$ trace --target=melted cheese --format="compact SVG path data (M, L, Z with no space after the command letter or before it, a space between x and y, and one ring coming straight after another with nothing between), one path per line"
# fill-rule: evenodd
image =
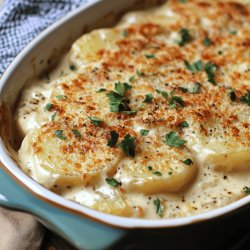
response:
M23 170L44 186L65 197L102 212L124 216L154 218L176 218L200 213L223 206L239 199L245 195L243 189L250 186L250 107L245 99L249 90L249 39L250 7L247 3L243 4L223 1L189 1L184 4L177 1L169 1L164 6L148 10L127 13L118 25L111 29L96 30L84 35L73 44L71 50L58 67L47 77L33 82L24 90L16 112L16 120L19 136L24 137L19 153L19 162ZM122 112L111 112L107 93L114 91L116 82L131 84L131 88L124 94L130 110L138 110L133 114L126 114ZM135 145L135 157L127 156L120 146L126 135L133 136ZM166 136L172 132L185 142L180 148L165 144ZM107 145L112 130L119 134L117 145L111 148ZM156 202L159 198L164 212L156 211ZM93 124L89 117L95 117L101 120L100 124ZM118 180L116 187L109 185L107 179ZM142 128L150 132L143 137L140 133ZM144 102L147 94L152 95L152 100ZM188 127L180 127L182 121L188 122ZM236 99L230 99L232 89L236 95ZM189 166L183 162L188 159L192 160ZM45 109L46 103L50 103L50 107ZM99 88L106 91L98 92Z

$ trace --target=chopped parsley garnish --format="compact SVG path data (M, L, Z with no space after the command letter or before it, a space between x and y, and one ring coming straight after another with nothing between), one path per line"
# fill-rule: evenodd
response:
M249 107L250 105L250 91L246 91L248 92L243 96L240 98L241 101L246 103L246 105L247 103Z
M131 109L127 106L128 100L124 97L125 92L132 88L132 86L127 83L116 82L115 84L115 88L116 92L112 91L111 91L105 95L109 98L110 111L112 112L116 112L131 111Z
M133 82L136 76L137 75L134 75L129 78L129 82Z
M234 90L232 90L229 92L229 96L231 101L235 101L236 99L236 94Z
M119 146L127 156L129 156L134 157L135 155L135 138L133 137L129 134L128 134L124 137L123 141L119 144Z
M110 131L110 137L108 141L107 146L111 147L115 147L115 146L117 143L119 136L119 134L115 131Z
M152 102L153 98L153 96L150 92L150 94L146 94L145 97L144 101L142 101L148 103Z
M171 132L167 134L166 133L165 140L164 142L169 146L178 148L186 143L188 141L183 140L177 136L175 132Z
M153 167L151 166L147 166L147 167L149 171L153 170Z
M250 195L250 188L248 187L244 187L243 190L246 194Z
M149 132L149 130L143 129L142 130L141 128L140 133L142 136L147 136Z
M161 91L163 90L156 89L156 92L160 94L166 99L168 99L168 93L165 91Z
M237 31L230 31L229 33L232 35L236 35L237 33Z
M159 198L158 197L155 201L154 199L154 204L156 207L156 212L161 218L163 216L163 212L164 208L163 204L161 204L161 202Z
M51 103L47 103L45 107L46 110L49 111L53 108L53 104Z
M56 137L62 140L66 140L66 138L63 134L63 130L56 130L55 133Z
M215 74L215 70L216 72L217 67L216 65L210 62L209 62L205 64L205 68L204 68L208 78L208 81L214 85L216 85L215 78L214 80Z
M211 39L210 41L209 37L205 37L204 41L203 39L203 44L208 47L209 46L212 44Z
M51 117L51 121L54 121L57 113L54 113Z
M100 89L96 91L96 93L103 92L107 91L106 90L105 88L100 88Z
M140 108L144 106L144 103L141 104L136 108L132 110L126 111L124 111L122 112L129 115L137 113L140 109Z
M81 135L79 131L77 130L71 130L73 134L74 134L76 138L81 138Z
M132 86L125 82L126 83L116 82L115 84L115 88L116 92L122 96L124 96L125 92L131 89L132 87Z
M168 171L168 175L172 175L174 173L170 171L169 173Z
M182 91L184 93L190 92L189 91L187 88L183 87L178 87L178 89Z
M187 0L179 0L180 3L187 3Z
M75 71L77 69L75 65L73 64L71 65L70 66L70 70Z
M187 69L193 73L195 73L199 71L202 71L203 67L203 64L201 60L199 60L197 61L192 64L187 61L184 61L187 68Z
M145 73L137 69L136 72L137 76L144 76L145 74Z
M155 55L153 54L145 54L145 57L148 59L155 58Z
M88 116L88 117L93 125L98 126L103 122L103 121L96 117Z
M127 30L123 30L125 31L122 31L122 36L124 37L128 37L129 34Z
M195 94L199 92L200 84L197 82L195 83L194 84L192 92L193 93Z
M106 180L107 184L108 184L114 187L117 187L122 185L122 183L113 178L106 178Z
M67 99L67 96L63 95L57 95L56 97L58 100Z
M180 46L183 46L192 40L192 39L191 35L190 35L188 30L184 28L182 28L179 32L181 37L181 41L179 43Z
M183 161L184 164L189 165L193 164L193 161L191 159L187 158L187 159Z
M189 125L187 121L181 121L183 122L179 123L179 126L183 128L189 127Z
M169 105L170 108L176 108L176 103L183 107L184 107L185 103L181 97L177 96L171 96L170 102Z
M162 173L159 171L154 171L153 174L158 176L162 176Z

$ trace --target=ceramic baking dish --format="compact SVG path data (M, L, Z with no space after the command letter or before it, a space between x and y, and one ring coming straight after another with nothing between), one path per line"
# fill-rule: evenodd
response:
M18 95L27 80L40 74L53 66L60 58L60 54L68 49L71 44L83 33L98 27L104 27L114 24L121 14L129 10L144 8L164 1L112 0L106 0L100 1L94 0L66 16L43 32L18 55L3 75L0 82L1 124L0 159L1 163L0 174L0 205L34 214L43 224L69 241L79 249L102 249L117 246L114 248L135 247L141 244L145 246L157 246L157 242L165 242L176 249L183 243L179 240L180 234L182 239L193 237L190 231L202 236L203 230L209 227L214 227L212 231L216 233L219 228L213 223L231 222L240 223L237 221L249 219L249 211L250 195L224 207L209 212L194 216L175 219L153 220L117 217L89 209L59 196L44 188L22 172L12 158L12 149L9 144L8 134L11 129L11 118ZM202 249L207 249L208 243Z

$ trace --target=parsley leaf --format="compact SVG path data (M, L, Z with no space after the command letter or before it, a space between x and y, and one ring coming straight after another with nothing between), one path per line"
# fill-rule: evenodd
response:
M155 58L155 55L153 54L145 54L145 57L148 59Z
M130 134L127 134L124 138L122 142L119 145L119 146L127 156L129 156L134 157L135 155L135 139L133 136L132 138Z
M53 108L53 104L51 103L47 103L45 107L46 110L49 111Z
M98 126L100 125L100 123L104 122L98 118L90 116L88 116L88 117L93 125Z
M132 110L124 111L122 112L129 115L134 114L140 110L140 108L144 106L144 103L141 104L136 108Z
M148 103L152 102L153 98L153 96L150 92L150 94L146 94L145 97L144 101L142 101Z
M200 85L197 81L196 84L195 82L193 88L192 93L195 94L199 92Z
M159 90L161 89L156 89L156 92L160 94L166 99L168 99L168 93L165 91Z
M125 82L126 83L116 82L115 84L115 88L116 92L122 96L124 96L125 92L131 89L132 87L132 86Z
M248 187L244 187L243 190L246 194L250 195L250 188Z
M148 170L150 171L154 168L152 166L147 166Z
M184 93L190 92L189 91L187 88L183 87L178 87L178 89L182 91Z
M195 73L199 71L202 71L203 67L203 64L201 60L199 60L197 61L192 64L187 61L184 61L185 65L186 65L187 69L193 73Z
M129 111L130 109L127 104L127 101L125 97L117 93L117 92L112 91L106 94L109 100L110 110L112 112L114 112Z
M191 159L187 158L187 159L183 161L184 164L189 165L193 164L193 161Z
M176 103L183 107L184 107L185 103L181 97L177 96L171 96L170 103L169 102L169 106L172 110L172 108L176 108Z
M167 134L166 133L165 140L164 142L169 146L178 148L186 143L187 141L181 139L177 136L175 132L171 132Z
M108 141L107 146L111 147L115 147L116 144L118 140L119 136L119 134L115 131L110 131L110 139Z
M56 97L58 100L67 99L67 96L63 95L57 95Z
M246 105L247 103L249 107L250 105L250 91L246 91L248 92L243 96L240 98L241 101L246 103Z
M180 46L184 46L184 45L192 40L192 39L191 35L190 35L188 30L184 28L182 28L179 32L181 37L181 41L179 43Z
M137 69L136 72L137 76L144 76L145 74L145 73Z
M189 125L187 121L181 121L183 122L179 123L179 126L183 128L189 127Z
M217 67L216 65L210 62L209 62L205 64L205 71L207 75L208 79L208 81L214 85L216 85L215 78L214 80L215 74L215 70L216 72Z
M128 102L128 101L124 96L125 92L132 88L132 86L127 83L116 82L115 84L115 88L116 92L112 91L111 91L105 95L109 98L110 111L112 112L116 112L131 111L127 104Z
M76 138L81 138L81 135L79 131L77 130L71 130L73 134L74 134Z
M54 113L51 117L51 121L54 121L57 113Z
M154 199L154 204L156 207L156 212L161 218L163 216L163 212L164 208L163 204L161 204L161 202L159 198L158 197L155 201Z
M108 184L114 187L121 186L122 184L122 183L113 178L106 178L106 180L107 184Z
M103 92L107 91L106 90L105 88L100 88L100 89L96 91L96 93Z
M208 47L209 46L213 43L212 42L209 38L208 36L204 38L206 39L203 40L203 44Z
M134 75L129 78L129 82L133 82L136 77L136 75Z
M55 133L56 137L57 137L62 140L66 140L66 138L63 134L63 130L56 130Z
M235 101L236 99L236 94L234 90L232 90L229 92L229 96L231 101Z
M147 136L149 132L149 130L142 129L141 128L140 133L142 136Z
M154 171L153 174L158 176L162 176L162 173L159 171Z

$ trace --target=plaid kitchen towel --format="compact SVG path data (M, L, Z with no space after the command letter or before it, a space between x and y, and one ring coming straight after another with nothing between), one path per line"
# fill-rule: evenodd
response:
M66 13L91 0L4 0L3 5L0 6L0 76L15 57L26 45L42 31L61 17L65 16ZM34 219L31 215L7 210L3 208L0 208L0 250L21 250L52 249L69 249L73 249L60 239L58 237L54 236L48 231L44 240L44 227ZM52 242L54 247L48 247ZM2 1L0 0L0 5Z
M0 76L19 52L34 38L42 31L47 27L63 16L70 11L87 2L91 0L4 0L3 6L0 9Z

